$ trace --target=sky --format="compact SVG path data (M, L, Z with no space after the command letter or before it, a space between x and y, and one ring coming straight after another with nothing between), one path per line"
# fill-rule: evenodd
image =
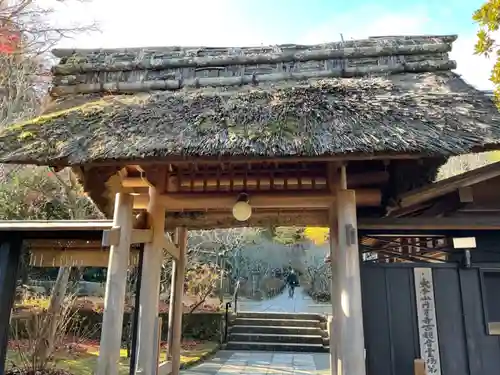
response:
M311 44L341 40L341 33L344 40L379 35L457 34L458 38L453 47L451 58L457 61L457 71L466 81L480 89L492 89L489 77L493 62L483 57L473 55L473 49L477 27L472 20L472 14L486 0L381 0L377 1L361 0L180 0L141 0L127 3L123 0L88 0L84 5L71 2L65 4L57 3L57 21L80 23L98 22L101 32L80 35L60 43L60 47L99 48L181 45L214 46L242 46L292 43ZM43 2L50 2L55 0L39 0Z

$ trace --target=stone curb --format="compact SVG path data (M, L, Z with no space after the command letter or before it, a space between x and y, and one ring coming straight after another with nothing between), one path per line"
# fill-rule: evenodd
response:
M198 358L198 359L192 361L188 363L181 364L180 366L180 370L184 370L190 368L203 362L209 359L213 356L220 350L221 346L222 345L218 344L212 349Z

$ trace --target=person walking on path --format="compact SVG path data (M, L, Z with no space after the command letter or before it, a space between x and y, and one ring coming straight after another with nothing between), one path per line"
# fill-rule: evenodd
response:
M292 269L287 276L286 280L286 284L288 285L289 298L293 298L294 294L294 290L298 285L299 284L297 275L293 269Z

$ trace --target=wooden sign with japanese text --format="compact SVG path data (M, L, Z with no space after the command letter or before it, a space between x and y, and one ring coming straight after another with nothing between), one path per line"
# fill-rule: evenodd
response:
M435 305L433 280L431 268L414 268L415 289L417 313L418 327L421 357L425 362L428 375L441 375L440 356L436 316Z

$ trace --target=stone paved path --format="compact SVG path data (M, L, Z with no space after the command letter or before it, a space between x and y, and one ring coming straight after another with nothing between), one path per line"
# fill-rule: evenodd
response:
M329 375L329 353L264 352L254 351L223 351L218 352L215 357L195 367L181 371L181 375L310 375ZM272 299L263 301L243 300L238 301L238 311L264 312L331 313L331 304L316 303L300 288L296 288L294 298L289 298L287 290L282 294Z
M310 374L325 375L329 374L329 357L328 353L301 353L279 352L228 351L220 351L213 359L187 370L180 371L184 375L286 375L290 375L295 374L306 375Z
M295 289L294 298L289 298L287 289L281 294L272 299L260 301L248 300L244 300L238 301L238 311L265 312L315 313L330 314L332 309L331 304L325 303L315 303L304 291L301 287Z

